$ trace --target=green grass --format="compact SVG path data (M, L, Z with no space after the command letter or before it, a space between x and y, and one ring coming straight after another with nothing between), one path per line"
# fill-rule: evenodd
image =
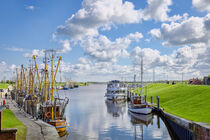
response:
M89 84L90 83L85 83L81 82L77 84L80 86L88 86Z
M0 83L0 89L8 89L9 84L4 83Z
M6 108L3 112L3 128L16 128L18 129L17 134L17 140L25 140L26 138L26 133L27 129L15 116L11 110L7 109Z
M210 125L210 86L204 85L193 85L179 84L173 85L169 84L151 84L147 86L147 93L148 101L150 101L150 97L153 96L153 99L155 103L156 101L156 96L160 96L160 106L166 111L173 114L186 119L198 122L202 122L209 123ZM145 87L143 90L145 94Z

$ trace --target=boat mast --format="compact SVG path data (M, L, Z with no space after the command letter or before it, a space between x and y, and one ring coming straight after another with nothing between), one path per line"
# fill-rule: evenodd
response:
M17 77L16 82L17 86L16 84L16 95L18 95L19 87L19 79L18 68L16 68L16 73Z
M47 53L45 49L45 56L44 61L45 65L44 74L45 78L44 79L44 94L45 100L44 100L46 104L47 100L47 60L46 53Z
M51 98L52 112L52 120L54 120L54 116L53 105L53 92L54 88L53 90L54 83L54 79L53 76L54 78L53 73L53 62L54 56L53 51L52 49L52 53L51 64Z
M143 53L141 56L141 97L143 93Z
M34 54L32 58L34 59L36 71L37 72L37 76L39 84L40 93L42 93L42 88L40 78L37 64L36 60L36 56Z

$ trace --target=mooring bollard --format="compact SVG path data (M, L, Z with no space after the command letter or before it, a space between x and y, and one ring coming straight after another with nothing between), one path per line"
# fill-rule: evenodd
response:
M159 105L160 101L160 100L159 96L155 97L157 98L157 106L158 110L159 108L160 103Z
M158 115L157 116L157 125L159 129L160 127L160 119Z
M147 101L147 96L145 94L144 98L145 100L145 104Z
M151 96L151 104L153 104L153 96Z

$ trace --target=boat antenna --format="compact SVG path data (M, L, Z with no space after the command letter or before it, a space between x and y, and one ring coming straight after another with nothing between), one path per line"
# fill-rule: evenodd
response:
M133 95L136 95L136 66L134 62L133 67L134 73L134 77L133 81L134 79L132 86L133 89L134 87L134 91Z
M134 93L136 96L136 74L134 74Z
M143 54L141 54L141 97L143 93Z

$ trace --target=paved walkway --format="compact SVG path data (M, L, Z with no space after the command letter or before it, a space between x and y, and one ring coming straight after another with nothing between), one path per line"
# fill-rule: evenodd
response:
M22 110L19 109L15 101L13 101L9 99L7 99L7 105L9 105L10 110L14 113L17 118L27 127L27 131L26 140L60 140L60 137L59 137L57 132L55 128L55 127L52 126L40 120L35 120L29 115Z

